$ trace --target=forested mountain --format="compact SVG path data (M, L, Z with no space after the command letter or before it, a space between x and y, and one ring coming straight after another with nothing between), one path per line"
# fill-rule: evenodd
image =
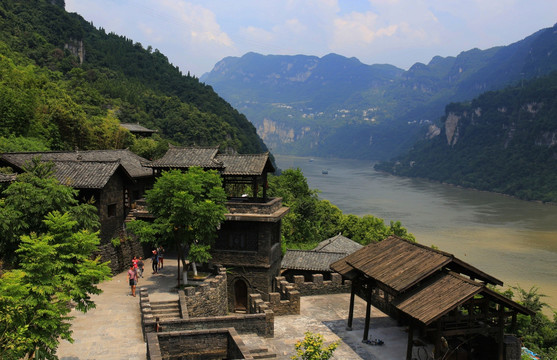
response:
M557 71L549 75L498 91L484 93L470 102L448 104L440 129L433 126L430 130L430 139L419 142L406 154L393 161L376 165L377 169L383 170L399 175L425 178L468 187L512 195L524 199L557 202Z
M409 148L431 123L435 123L443 114L444 107L451 102L469 100L486 91L494 90L557 70L557 26L539 31L513 44L484 50L474 49L463 52L455 57L434 57L428 64L416 63L407 72L389 65L364 65L355 58L349 59L333 54L320 58L312 56L266 56L250 53L238 58L226 58L217 63L212 71L201 78L247 116L257 128L260 135L276 153L355 158L386 159Z
M165 141L138 140L118 126L120 122L133 122L158 130L161 135L176 144L206 146L219 144L223 150L232 149L242 153L261 152L267 150L251 123L214 92L211 87L201 84L196 77L185 75L161 53L124 37L98 29L78 15L67 13L64 8L64 1L30 0L5 0L0 3L0 119L0 150L88 149L134 147L145 156L152 154Z

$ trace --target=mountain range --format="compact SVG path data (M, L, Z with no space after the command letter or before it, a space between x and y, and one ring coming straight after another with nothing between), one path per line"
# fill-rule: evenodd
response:
M247 117L255 126L259 135L275 153L314 156L328 156L367 159L387 159L406 151L427 132L429 125L437 123L444 112L445 106L452 102L470 100L483 92L500 89L519 82L547 74L557 69L557 25L537 32L512 44L483 50L475 49L465 51L454 57L434 57L428 64L416 63L406 71L391 65L367 65L354 58L331 54L321 57L300 55L289 56L248 53L241 57L227 57L218 62L211 71L200 78Z

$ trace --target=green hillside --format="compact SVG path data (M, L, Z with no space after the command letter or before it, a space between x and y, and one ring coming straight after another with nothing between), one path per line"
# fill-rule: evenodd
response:
M537 32L512 44L484 50L472 49L455 56L444 57L436 56L428 64L416 63L407 72L390 65L367 65L355 60L332 54L320 58L302 55L290 56L262 55L249 53L239 58L229 57L218 62L212 71L201 78L247 116L257 128L259 134L276 153L302 155L376 159L388 159L409 149L431 123L436 123L448 102L468 101L486 91L497 90L521 81L545 75L557 69L557 26Z
M78 15L65 12L63 1L29 0L5 0L0 3L0 124L0 151L20 150L121 148L130 146L146 156L152 155L166 143L160 137L153 140L138 140L117 125L121 122L133 122L158 130L162 137L176 144L206 146L219 144L223 150L232 149L242 153L263 152L266 148L249 121L215 93L211 87L200 83L197 78L190 76L171 64L163 54L124 37L98 29Z
M546 202L557 202L557 71L549 75L498 91L485 93L470 102L449 104L446 108L441 127L437 133L432 129L430 139L419 142L406 154L393 161L376 165L377 169L387 171L397 175L425 178L471 188L502 193L529 200L540 200Z

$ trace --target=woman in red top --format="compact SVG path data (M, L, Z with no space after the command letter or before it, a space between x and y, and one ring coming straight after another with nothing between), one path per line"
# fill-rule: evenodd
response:
M137 274L134 268L134 264L130 265L130 269L128 271L127 276L132 293L132 296L136 297L135 293L137 280Z

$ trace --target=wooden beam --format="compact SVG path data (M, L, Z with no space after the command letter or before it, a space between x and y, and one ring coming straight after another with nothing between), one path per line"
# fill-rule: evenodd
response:
M408 330L407 350L406 359L407 360L412 360L413 341L414 323L412 319L410 319Z
M369 335L370 318L371 314L371 307L370 296L369 293L367 299L365 325L363 337L363 340L367 340Z
M351 331L352 329L353 318L354 308L355 292L355 288L356 286L354 280L351 284L351 293L350 298L349 313L346 330Z
M499 308L499 310L500 314L498 324L499 329L498 337L497 342L498 340L498 360L504 360L504 330L505 326L504 305L503 307L500 303Z

